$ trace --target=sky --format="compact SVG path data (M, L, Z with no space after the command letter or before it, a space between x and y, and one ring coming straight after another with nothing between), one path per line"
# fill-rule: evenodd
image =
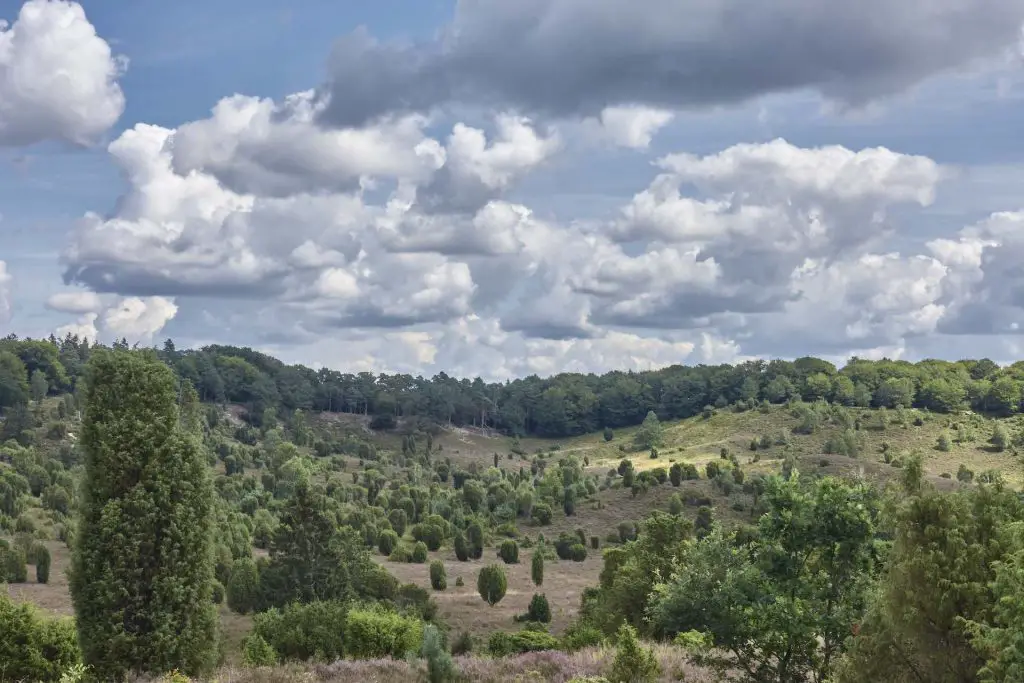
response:
M0 335L67 335L154 345L172 337L179 348L218 343L256 347L290 362L349 371L445 373L487 379L816 355L841 363L848 358L989 358L1005 363L1024 358L1024 0L866 0L848 4L821 0L379 0L375 2L224 0L208 2L0 1Z

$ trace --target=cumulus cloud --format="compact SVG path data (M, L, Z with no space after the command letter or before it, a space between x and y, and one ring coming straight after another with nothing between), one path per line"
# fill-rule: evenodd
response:
M54 311L75 314L87 314L100 310L103 305L100 296L91 291L80 290L56 293L50 296L46 303L47 308Z
M236 95L222 100L214 107L211 118L184 124L168 138L173 169L183 175L195 170L207 172L232 191L270 196L286 196L298 193L344 191L358 189L361 178L383 176L422 181L444 162L444 153L437 141L424 137L425 118L418 116L406 116L386 121L372 127L323 130L313 121L317 108L310 92L289 96L279 105L270 100Z
M1020 265L1024 260L1024 211L1011 212L997 212L976 224L964 228L956 240L939 239L929 242L928 246L938 259L949 265L951 272L949 289L955 293L954 303L940 325L940 331L951 334L1021 334L1024 330L1024 274Z
M0 260L0 322L6 323L10 320L12 308L11 295L11 290L13 279L7 269L7 265L5 261Z
M359 125L384 114L428 110L452 103L518 109L527 113L598 116L605 107L639 105L668 109L737 102L768 93L813 89L838 102L855 105L904 90L932 76L996 57L1016 46L1024 16L1024 0L909 0L898 3L882 0L848 3L795 0L784 3L751 3L744 0L522 0L461 0L449 25L435 37L419 43L380 43L362 28L339 40L329 63L329 79L321 93L329 102L322 118L336 125Z
M113 56L109 44L97 34L80 4L61 0L30 0L23 5L17 18L12 24L0 20L0 146L24 146L51 139L82 145L90 144L115 124L124 110L125 98L117 81L127 64L123 58Z
M634 105L632 106L613 106L604 108L598 117L585 119L584 128L593 136L619 146L635 149L647 149L656 133L671 122L674 116L673 112L667 110Z
M124 337L132 341L149 341L179 312L174 300L162 297L129 297L122 300L116 305L106 310L103 316L103 324L106 330L117 337Z
M86 313L79 318L74 322L57 327L54 334L61 339L69 335L76 336L80 339L86 339L94 343L99 340L99 331L96 324L99 315L96 313Z

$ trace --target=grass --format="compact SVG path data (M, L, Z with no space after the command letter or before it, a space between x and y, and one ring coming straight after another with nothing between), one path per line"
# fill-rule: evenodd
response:
M430 560L439 559L443 561L447 576L447 590L431 592L439 607L439 614L455 633L467 631L476 636L484 637L493 631L518 629L512 617L525 612L534 593L545 593L553 614L550 631L557 634L564 630L577 614L583 589L597 584L602 562L600 552L590 552L584 562L546 559L543 586L537 587L531 582L530 569L533 549L521 549L518 564L505 565L496 557L494 549L487 548L482 559L463 562L458 561L450 550L444 550L431 554ZM508 580L508 588L504 599L492 608L479 597L476 587L477 574L482 567L492 563L503 564ZM394 563L376 555L376 560L404 583L414 583L430 590L429 564ZM461 588L455 585L457 577L462 577L465 585Z
M535 652L498 659L473 655L458 656L453 659L461 681L476 683L566 683L576 677L607 675L614 658L614 648L589 648L575 653L551 652ZM361 683L405 683L424 679L425 667L421 659L412 661L382 659L378 660L343 661L311 665L302 664L252 669L224 668L208 681L219 683L291 683L296 681L334 683L357 681ZM691 664L680 649L655 644L653 648L661 669L658 681L686 681L690 683L710 683L721 680L708 670Z

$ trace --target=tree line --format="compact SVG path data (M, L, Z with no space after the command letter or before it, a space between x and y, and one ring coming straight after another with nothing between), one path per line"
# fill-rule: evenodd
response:
M406 374L348 373L289 364L249 348L215 345L193 350L178 350L171 339L156 353L179 377L193 384L203 402L243 404L252 423L258 426L269 408L279 415L291 415L296 409L373 415L377 427L390 427L397 418L422 418L439 424L491 428L512 435L556 438L640 424L651 410L664 420L695 416L709 407L751 407L761 402L783 403L792 399L825 400L846 406L919 408L945 413L968 409L1005 416L1021 411L1024 398L1024 360L1002 368L989 359L949 361L929 359L918 362L853 358L841 368L819 358L755 360L733 365L675 365L654 371L595 374L564 373L545 378L534 375L504 382L454 378L442 372L428 378ZM74 391L94 346L76 337L44 340L18 339L12 336L0 341L0 409L17 406L42 393L57 394ZM128 348L123 340L113 346Z

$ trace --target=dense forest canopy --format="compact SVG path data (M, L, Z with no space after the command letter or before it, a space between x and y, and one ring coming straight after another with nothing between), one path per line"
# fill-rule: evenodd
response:
M1021 410L1024 360L1002 368L989 359L950 361L928 359L918 362L853 358L841 369L827 361L809 356L793 360L755 360L733 365L675 365L654 371L595 374L564 373L547 378L532 376L500 383L454 378L442 372L430 378L405 374L348 373L288 364L249 348L213 345L196 350L178 350L170 339L158 353L182 379L190 380L204 402L244 404L253 422L258 424L268 407L283 415L302 409L382 416L381 424L388 425L389 418L420 417L444 424L493 428L509 434L559 437L640 424L651 409L662 419L686 418L700 413L706 407L761 402L782 403L796 397L808 401L823 399L843 405L866 407L915 407L943 413L967 409L1008 415ZM92 348L87 341L70 336L63 339L35 340L10 337L0 341L0 407L16 405L45 380L48 393L73 392Z

